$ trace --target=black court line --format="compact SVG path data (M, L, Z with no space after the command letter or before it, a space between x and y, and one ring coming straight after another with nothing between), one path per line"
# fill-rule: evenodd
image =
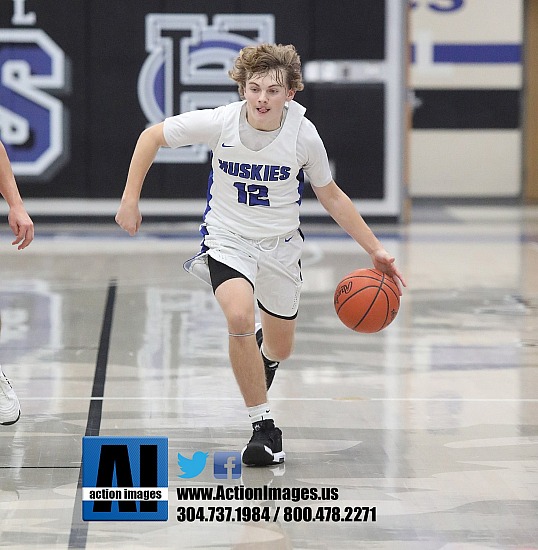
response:
M99 436L105 384L113 316L116 294L116 283L113 279L109 284L100 338L88 417L85 434L87 436ZM71 526L68 548L86 548L88 523L82 520L82 464L81 464L78 481Z

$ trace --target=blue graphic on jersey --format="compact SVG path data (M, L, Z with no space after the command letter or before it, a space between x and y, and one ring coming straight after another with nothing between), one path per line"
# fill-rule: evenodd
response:
M264 185L252 184L248 185L243 182L235 182L234 185L238 191L238 202L242 204L246 204L249 206L270 206L270 202L268 196L268 187Z
M214 181L214 174L211 169L208 178L206 198L207 197L206 208L203 214L203 219L205 223L207 214L210 212L211 208L210 203L212 199L212 192L211 192ZM200 232L205 239L206 234L207 236L207 231L203 225L200 228ZM204 243L202 250L202 252L206 252L207 248ZM211 154L211 160L212 158L212 152Z
M298 172L297 176L298 184L298 193L300 198L297 201L296 200L297 204L301 205L303 195L304 191L304 172L302 168Z
M218 159L219 165L219 169L229 175L236 176L240 178L258 181L272 181L285 180L289 178L291 168L287 166L251 164L225 161L225 160Z

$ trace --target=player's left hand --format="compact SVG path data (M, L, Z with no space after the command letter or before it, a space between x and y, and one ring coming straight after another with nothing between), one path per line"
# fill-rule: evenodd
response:
M371 255L372 260L375 268L389 275L395 282L398 287L399 292L401 297L403 291L403 287L406 287L407 285L403 276L395 264L395 258L391 256L385 249L380 249L373 252Z

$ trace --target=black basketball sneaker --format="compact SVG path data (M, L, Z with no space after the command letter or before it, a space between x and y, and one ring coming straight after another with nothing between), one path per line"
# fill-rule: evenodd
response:
M242 451L242 461L245 465L256 466L265 466L284 462L285 454L282 449L282 433L280 429L275 427L273 419L268 419L253 423L253 434L249 442Z

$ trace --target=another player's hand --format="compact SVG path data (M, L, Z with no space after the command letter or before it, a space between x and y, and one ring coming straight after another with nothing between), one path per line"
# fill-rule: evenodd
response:
M27 247L32 241L34 237L34 225L30 217L27 213L23 206L19 207L14 207L10 209L8 216L8 223L16 239L12 243L12 245L18 245L18 250L21 250Z
M370 254L375 268L389 275L397 284L401 296L403 288L407 286L404 277L395 265L395 258L391 256L385 249L379 249Z
M115 217L116 223L123 229L128 232L130 236L134 236L139 230L142 221L142 217L137 203L131 203L122 201Z

